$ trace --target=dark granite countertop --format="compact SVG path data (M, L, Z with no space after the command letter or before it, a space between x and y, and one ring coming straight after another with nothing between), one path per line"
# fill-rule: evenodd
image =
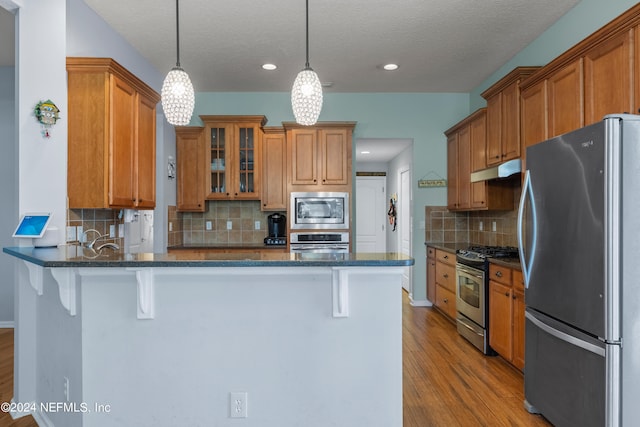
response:
M510 268L514 269L521 270L520 258L489 258L489 262L492 263Z
M470 245L468 242L450 243L434 242L428 241L424 242L425 246L434 247L434 248L444 250L453 253L460 249L467 249Z
M258 243L252 244L243 243L241 244L226 244L222 245L202 244L193 244L173 246L166 248L169 250L223 250L227 249L238 250L259 250L282 249L286 249L287 245L266 245L262 243Z
M78 246L62 246L58 248L11 247L3 247L3 252L28 262L47 268L60 267L204 267L269 267L348 266L371 267L409 266L414 264L414 259L400 253L367 253L327 254L319 253L297 254L267 251L260 253L206 253L193 254L176 252L172 253L150 253L128 254L104 250L100 253Z

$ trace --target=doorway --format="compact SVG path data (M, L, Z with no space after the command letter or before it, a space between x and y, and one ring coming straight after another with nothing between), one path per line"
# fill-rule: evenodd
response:
M398 235L398 244L399 252L408 256L412 255L412 246L411 237L412 225L411 202L411 168L404 168L399 171L399 190L397 206L397 213L398 219L397 223ZM408 293L411 300L412 297L412 271L411 267L404 267L402 282L403 287Z
M356 176L356 247L358 252L386 252L386 176Z

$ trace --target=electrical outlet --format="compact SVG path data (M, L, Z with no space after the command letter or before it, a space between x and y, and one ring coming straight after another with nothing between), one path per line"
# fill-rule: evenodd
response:
M173 223L171 222L169 222L169 230L170 232L173 231Z
M68 242L77 240L76 233L76 227L74 226L70 226L66 227L66 241Z
M84 235L83 226L77 226L76 228L76 232L77 240L78 240L82 243L84 243L86 240L86 236Z
M69 380L67 377L63 377L63 394L66 401L69 402L70 400L70 395Z
M231 418L248 418L247 404L248 392L230 392L230 399L229 403L230 415Z
M483 231L483 221L479 221L479 231Z
M227 221L227 222L226 226L227 230L232 230L232 221Z
M259 222L261 221L255 221L254 225L254 229L256 230L260 230L261 223Z
M206 221L205 226L207 231L208 230L212 230L212 221Z
M425 220L420 220L419 224L419 228L422 230L426 229L425 228Z
M125 229L124 224L118 224L118 237L123 238L124 238L125 233Z
M497 225L496 221L493 221L492 224L492 231L495 232L497 231Z
M115 238L116 236L116 228L114 224L111 224L109 230L109 237L111 238Z

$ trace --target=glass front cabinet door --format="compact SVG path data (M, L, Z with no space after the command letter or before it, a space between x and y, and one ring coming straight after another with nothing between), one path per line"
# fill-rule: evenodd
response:
M259 200L261 195L260 179L261 175L261 150L262 128L266 122L265 116L201 116L206 128L208 162L210 166L210 173L208 173L208 199L214 200L218 199L227 200L241 199L248 200Z

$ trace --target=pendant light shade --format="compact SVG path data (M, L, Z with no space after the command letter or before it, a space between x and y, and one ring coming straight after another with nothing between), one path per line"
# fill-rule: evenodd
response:
M181 126L188 125L192 116L195 102L194 89L188 74L181 68L179 57L179 0L176 0L176 28L177 50L177 57L176 66L169 72L164 81L161 92L161 98L163 110L166 118L169 123L175 126Z
M292 109L297 123L306 126L314 125L317 121L321 111L323 102L323 96L321 84L317 74L311 68L309 64L309 49L308 0L306 0L306 60L305 67L297 76L294 82L291 94Z

